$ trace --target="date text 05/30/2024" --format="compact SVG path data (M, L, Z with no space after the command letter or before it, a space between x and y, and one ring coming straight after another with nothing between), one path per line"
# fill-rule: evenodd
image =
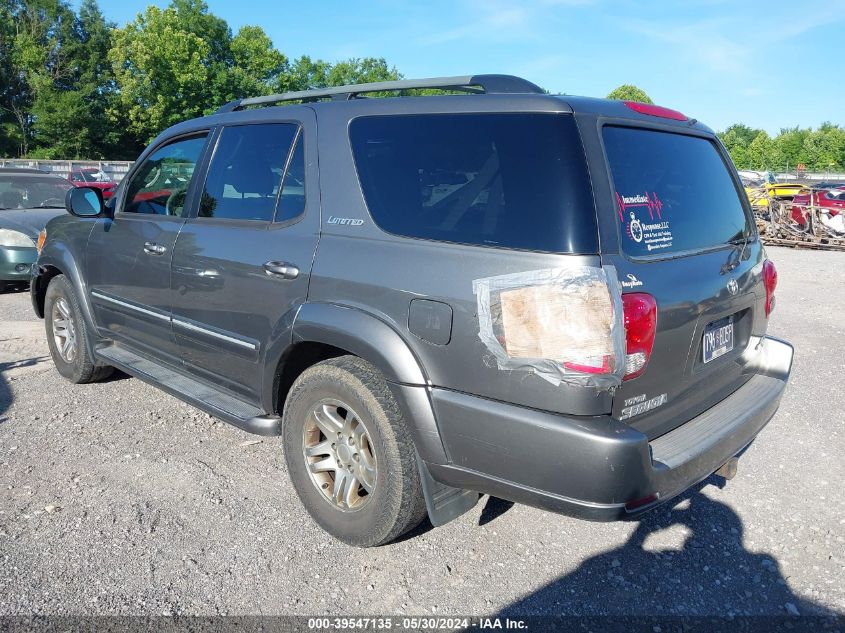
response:
M483 630L524 630L528 628L528 624L524 620L507 618L491 617L487 618L451 617L421 617L404 617L400 618L388 617L308 618L308 629L317 631L322 630L438 630L464 630L472 628Z

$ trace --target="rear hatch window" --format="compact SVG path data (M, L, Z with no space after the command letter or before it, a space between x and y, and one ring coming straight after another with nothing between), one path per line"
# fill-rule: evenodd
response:
M364 196L373 219L382 230L403 236L475 245L563 253L598 253L595 211L582 144L572 115L534 113L493 114L444 114L357 117L349 127L355 162Z
M736 186L721 155L712 141L700 137L642 129L607 126L602 133L615 189L617 211L623 252L632 257L650 256L706 249L746 238L751 234L751 226Z

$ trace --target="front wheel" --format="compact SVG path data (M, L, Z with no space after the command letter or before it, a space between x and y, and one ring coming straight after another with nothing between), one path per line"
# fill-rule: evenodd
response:
M368 362L354 356L344 356L314 365L301 374L294 384L285 403L283 421L283 441L288 473L295 489L307 511L322 528L336 538L350 545L369 547L387 543L419 524L425 515L425 506L413 442L399 409L381 373Z
M90 334L81 313L79 303L73 288L64 275L58 275L51 280L46 292L44 316L48 345L53 360L58 372L72 383L82 383L95 382L105 378L113 372L113 367L97 366L89 351L88 343Z

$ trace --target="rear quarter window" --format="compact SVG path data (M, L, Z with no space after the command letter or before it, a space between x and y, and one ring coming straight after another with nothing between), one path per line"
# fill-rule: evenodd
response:
M651 130L610 126L603 128L603 139L615 191L616 209L623 252L634 257L701 250L725 244L751 235L751 226L735 184L715 144L706 138Z
M539 114L447 114L358 117L350 125L350 138L361 187L373 221L383 230L403 236L475 245L564 253L597 253L595 210L582 146L572 115Z

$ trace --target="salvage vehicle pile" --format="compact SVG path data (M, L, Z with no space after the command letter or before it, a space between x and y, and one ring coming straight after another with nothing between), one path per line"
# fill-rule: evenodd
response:
M845 182L793 183L783 183L756 181L751 177L742 175L743 182L754 213L759 233L765 243L789 246L833 250L845 250Z

